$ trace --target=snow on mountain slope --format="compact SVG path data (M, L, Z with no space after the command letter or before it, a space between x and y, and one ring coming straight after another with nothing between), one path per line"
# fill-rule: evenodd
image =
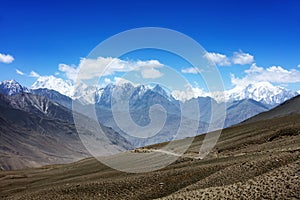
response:
M57 78L53 76L42 76L37 79L37 80L31 87L31 89L34 89L45 88L54 90L64 95L71 97L73 97L73 92L74 94L73 87L71 81L66 81L60 78Z
M132 99L137 99L144 94L149 90L151 90L167 98L170 102L175 102L177 98L175 98L163 88L157 85L156 87L141 85L133 85L129 83L115 84L110 84L103 88L99 88L96 86L88 86L83 84L79 84L75 90L73 84L69 81L64 81L63 79L52 76L45 77L41 77L32 85L32 89L42 88L46 88L55 90L61 93L74 99L80 100L83 104L103 103L107 103L111 96L112 90L118 94L115 96L120 96L120 98L123 94L128 94L128 92L132 92L133 96ZM205 95L198 94L199 97L209 96L213 98L219 102L231 102L239 100L248 99L252 99L272 107L281 103L297 95L299 93L292 91L288 90L282 87L275 86L268 82L258 82L244 86L237 86L230 90L224 91L223 95L216 93L213 94L205 93ZM196 96L191 96L190 99L194 97Z
M0 82L0 93L2 93L10 96L13 95L20 93L27 93L30 91L27 88L19 84L17 81L13 80L6 80L2 82Z
M97 97L102 95L102 89L99 89L98 86L92 85L88 85L84 83L79 83L75 86L74 87L74 92L72 96L70 97L73 99L79 100L82 104L94 104L96 101L97 103Z
M248 86L244 87L237 86L234 88L225 92L226 99L227 101L231 101L247 99L252 99L265 104L273 106L281 103L297 95L297 93L278 86L273 86L271 83L267 82L257 82L257 83L246 85Z

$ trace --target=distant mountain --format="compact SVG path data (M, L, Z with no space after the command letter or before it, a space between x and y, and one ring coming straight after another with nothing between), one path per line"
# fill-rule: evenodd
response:
M275 86L268 82L259 82L241 86L237 86L230 90L224 91L225 99L219 99L219 97L213 94L213 98L219 102L231 102L246 99L252 99L267 105L271 108L297 95L299 93L283 88L284 87ZM107 93L107 91L105 92L105 88L99 88L96 86L87 86L83 84L78 85L75 90L70 82L51 76L47 77L41 77L33 84L32 88L35 89L40 88L44 88L53 89L61 93L74 99L79 99L82 103L89 104L99 103L99 98L101 98L102 92ZM175 100L176 101L172 95L168 93L164 89L159 86L158 88L152 88L153 91L159 93L164 96L168 98L171 102ZM139 87L141 92L151 89L147 86L136 86ZM114 84L109 84L112 89ZM207 94L206 96L212 96ZM107 94L104 95L107 96Z
M60 78L57 78L53 76L42 76L44 77L39 77L35 83L31 86L31 89L35 89L46 88L52 90L54 90L60 93L69 97L72 97L74 93L73 89L74 91L73 85L70 81L66 81Z
M297 92L294 92L286 89L282 87L274 86L268 82L258 82L256 83L245 86L246 87L237 86L234 88L225 92L226 99L230 102L238 100L248 99L252 99L256 101L260 102L271 107L273 107L297 95Z
M21 93L11 96L7 96L1 95L0 97L2 101L8 102L8 105L12 108L16 109L35 114L41 117L45 116L52 119L57 119L68 122L73 123L73 118L72 111L66 108L57 103L51 101L47 98L44 96L40 96L29 93Z
M198 134L205 132L210 121L211 123L212 107L216 108L214 112L219 119L216 121L221 121L221 113L217 111L225 106L227 114L225 120L225 127L233 125L245 120L250 117L267 110L296 95L296 93L285 89L281 87L274 86L267 82L262 82L248 85L244 87L238 86L231 90L225 91L225 99L222 100L209 97L199 97L190 99L184 102L177 101L172 95L159 85L154 86L146 85L133 85L129 83L117 84L109 84L103 88L99 88L96 86L89 86L82 83L77 85L75 91L72 84L63 80L51 76L38 79L33 85L33 88L40 88L38 89L24 89L21 85L14 81L13 84L8 84L8 81L2 83L3 88L7 88L6 93L17 95L24 92L34 94L38 96L44 97L54 103L59 104L69 109L72 109L72 101L76 101L84 105L95 105L96 111L100 122L107 126L111 127L117 131L126 138L129 139L123 131L118 128L111 110L111 105L118 105L114 103L118 101L120 106L116 110L123 116L129 110L130 116L137 125L141 126L145 126L150 123L149 110L152 105L159 104L166 110L168 114L165 126L162 132L164 136L154 138L147 141L147 144L151 142L161 142L166 141L172 138L172 134L177 130L180 123L181 109L180 105L184 105L188 110L184 117L187 118L195 114L195 102L199 105L200 113L200 118L196 121L200 121ZM38 97L34 97L29 95L23 95L22 98L28 102L34 101L35 103L39 102L38 106L29 109L40 111L44 114L47 103L41 99L37 100ZM141 145L146 142L130 138L134 144ZM158 111L156 118L162 117ZM62 94L54 90L55 88L59 90ZM129 119L126 115L124 120ZM48 117L54 114L49 113ZM52 90L46 88L53 88ZM67 94L68 96L62 95Z
M127 83L120 85L108 84L103 90L101 98L97 101L96 108L99 121L105 125L111 127L118 132L135 146L138 147L172 140L175 136L179 127L181 118L180 111L176 100L169 95L158 85L152 88L148 86L141 85L136 87L129 83ZM122 116L129 111L130 115L129 116L133 121L136 124L141 127L146 126L151 122L149 115L150 107L157 104L161 105L166 111L166 122L160 131L154 136L146 138L138 137L134 137L131 135L140 135L146 133L141 133L132 129L129 134L123 131L116 122L116 118L112 112L112 106L116 106L115 111L117 115ZM199 124L199 133L206 132L207 124L203 122ZM153 118L160 119L163 114L161 111L154 112ZM128 117L124 117L121 119L124 126L126 126L131 121ZM183 137L193 136L193 132L188 130ZM187 123L185 129L189 130ZM116 101L118 102L120 106L116 105Z
M228 103L226 119L225 120L225 127L228 127L232 125L237 124L245 120L262 112L269 110L269 108L262 103L260 102L258 102L252 99L243 99L245 100L235 101L231 103Z
M47 76L43 77L39 77L37 80L31 87L32 90L43 89L47 89L56 91L63 95L80 102L83 104L94 104L96 99L100 97L102 92L102 88L98 88L97 86L92 86L81 83L75 85L70 81L66 81L60 78L57 78L53 76Z
M247 119L244 123L250 123L254 122L259 121L270 119L280 117L297 114L300 114L300 95L297 96L287 101L286 101L278 106L266 112L263 112L251 118Z
M142 146L171 140L178 129L181 121L181 114L179 102L174 99L172 99L167 95L161 87L155 86L155 90L145 86L141 86L135 87L128 83L120 86L118 86L111 84L104 88L101 98L98 102L96 108L99 120L104 124L116 130L129 141L136 146ZM227 127L241 122L248 118L253 116L268 109L269 108L262 103L251 99L246 99L230 102L228 102L226 106L225 103L218 103L213 98L207 97L197 97L189 100L183 103L185 108L187 115L182 117L188 118L191 116L195 116L196 112L195 105L199 106L200 114L199 118L191 120L193 121L200 120L197 134L205 133L208 129L208 125L211 121L212 111L218 119L222 113L218 110L224 107L226 108L225 127ZM148 140L130 137L120 129L116 123L111 110L112 98L113 93L115 98L124 99L129 98L129 106L130 116L137 125L145 126L151 122L149 116L149 110L152 105L159 104L166 110L168 114L164 128L160 132L157 136L146 139ZM124 107L119 110L118 114L125 112ZM215 122L221 123L221 118ZM185 137L193 136L187 133ZM184 126L186 130L189 130L188 126ZM128 120L126 117L124 120ZM216 109L213 111L212 108Z
M123 83L125 84L118 85L112 84L108 84L103 90L99 99L96 100L96 102L99 106L111 109L112 99L116 99L121 101L125 101L126 99L130 100L129 99L134 92L135 88L132 84L128 83ZM139 90L139 87L137 87L137 90Z
M55 90L44 88L33 89L29 89L23 86L16 81L14 80L5 80L7 81L0 82L0 93L3 94L11 96L27 93L28 94L32 94L45 97L53 102L55 102L67 108L71 109L72 105L72 100L71 98L60 93Z
M226 101L217 101L210 97L200 97L181 102L175 99L171 94L167 93L165 89L158 85L154 87L142 85L135 86L129 83L119 84L121 85L109 84L104 88L100 89L93 87L88 87L80 86L77 92L77 99L80 99L80 94L84 94L82 99L93 99L80 101L84 104L88 102L92 103L93 101L97 104L96 108L100 121L107 126L115 128L118 132L122 132L115 123L111 110L112 96L119 99L117 101L123 101L122 105L128 104L128 102L124 102L124 99L129 99L129 108L131 117L136 124L144 126L150 123L149 112L150 105L158 104L162 105L171 115L167 117L166 127L168 128L164 131L174 132L177 126L180 122L179 116L181 115L180 104L184 104L188 111L188 115L192 115L195 111L194 105L193 101L197 101L200 111L200 120L202 124L198 127L206 127L211 121L212 107L217 108L214 112L223 106L226 106L226 115L224 127L227 127L241 122L261 112L265 111L290 98L296 95L296 93L280 87L274 86L266 82L260 82L242 87L238 86L231 90L225 92ZM126 106L120 106L118 112L126 112ZM200 128L198 134L205 132L206 128ZM165 137L166 140L172 137ZM215 116L219 116L217 112ZM170 121L171 117L174 121ZM189 116L184 117L189 118Z
M21 85L17 82L14 80L6 80L2 82L0 82L0 93L8 95L13 95L21 93L28 93L29 91L30 90L25 87Z
M200 120L207 123L211 122L212 113L214 113L216 118L216 122L221 123L223 113L220 112L222 108L226 108L225 112L226 116L225 118L224 127L228 127L235 124L239 123L261 112L269 110L267 106L260 102L250 99L244 99L226 103L222 102L216 102L213 98L207 97L197 97L199 98L194 98L185 102L186 106L189 110L188 109L188 113L193 113L195 111L193 106L189 106L193 101L197 101L200 111Z
M200 116L200 120L206 122L206 123L210 123L212 115L212 112L217 112L219 111L219 107L222 106L221 104L223 104L223 106L225 106L224 103L219 103L214 100L213 98L209 97L196 97L198 98L193 98L184 102L183 104L184 104L188 114L190 113L194 115L194 114L197 110L194 107L194 105L198 105L199 106ZM214 108L216 110L211 110ZM187 115L186 117L188 117Z

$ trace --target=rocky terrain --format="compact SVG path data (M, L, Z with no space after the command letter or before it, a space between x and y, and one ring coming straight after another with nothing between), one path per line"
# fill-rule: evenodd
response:
M29 167L36 167L49 164L67 163L74 162L87 157L91 156L82 143L76 129L73 119L73 115L71 111L64 107L45 98L45 97L26 93L22 94L17 94L13 96L0 95L0 170L10 170L21 169ZM101 143L104 149L107 144L114 143L124 150L133 148L128 142L112 129L102 126L103 131L107 136L109 140ZM83 132L92 140L98 140L100 136L94 133L93 127L82 127ZM77 116L85 120L88 118L77 114Z
M50 165L39 168L14 171L0 171L0 199L7 199L161 199L272 199L299 199L300 195L299 182L300 170L300 114L293 114L270 119L257 121L252 123L238 125L223 130L220 139L211 153L202 160L198 159L198 153L204 137L203 135L195 138L188 151L174 163L162 169L146 173L126 173L112 169L93 158L86 159L75 163L63 165ZM149 146L114 157L113 159L121 165L126 163L126 154L130 155L134 154L143 155L160 149L167 144L165 143ZM160 152L161 156L155 158L158 162L165 158L165 152ZM185 140L181 140L177 142L179 148ZM170 154L167 156L176 156Z

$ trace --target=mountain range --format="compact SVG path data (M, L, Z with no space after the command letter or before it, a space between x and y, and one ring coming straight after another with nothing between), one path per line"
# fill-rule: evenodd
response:
M213 113L217 118L214 122L220 124L224 123L224 127L228 127L232 125L237 124L249 118L262 112L266 111L280 103L296 95L297 93L278 87L273 86L267 83L261 83L249 85L243 89L241 87L233 89L225 94L227 101L220 101L220 99L207 96L194 98L184 101L180 101L176 99L159 85L154 86L142 85L135 86L129 83L117 84L108 84L105 88L90 87L83 84L78 86L78 90L70 96L70 88L61 88L62 87L70 87L70 85L60 81L55 84L49 89L46 81L40 80L33 84L33 88L29 89L21 85L13 80L8 81L4 81L0 83L0 93L4 94L7 101L7 105L15 109L34 114L40 117L45 117L49 119L64 121L73 124L72 107L72 102L80 103L82 111L77 111L89 117L89 113L83 113L92 104L94 104L98 120L104 127L110 127L127 143L126 148L139 147L172 140L195 136L195 134L191 127L196 123L198 127L196 135L207 132L211 121L211 117ZM166 112L166 116L164 125L155 135L145 138L135 136L141 134L141 130L147 130L138 128L133 130L129 122L128 118L132 118L133 123L141 127L146 127L152 123L149 115L151 107L156 104L161 105ZM113 114L112 104L115 106L116 98L120 104L115 111L125 126L120 128L120 123ZM152 112L153 119L162 119L163 113L163 109L156 112ZM185 131L185 134L176 135L181 125ZM60 88L61 91L68 90L66 95L62 94L55 90ZM200 115L196 116L195 104L199 107ZM181 108L186 108L183 114ZM226 113L220 111L224 108Z
M292 91L279 86L275 86L268 82L263 82L263 81L240 86L242 85L237 85L232 89L226 90L220 94L219 92L213 93L209 93L203 92L202 96L198 97L209 97L213 98L218 102L224 102L226 103L246 99L252 99L256 101L260 102L270 107L274 107L287 100L299 94L298 92ZM31 87L31 89L35 89L44 88L55 90L73 99L81 99L83 103L90 103L92 104L98 101L102 93L105 88L100 88L97 86L88 86L81 83L77 86L74 92L74 87L70 81L64 81L63 79L50 76L48 77L40 77ZM141 86L139 85L135 87L140 87L141 91L153 88L148 86ZM96 97L93 99L84 99L84 96L91 96ZM172 95L165 91L169 97L175 99ZM182 101L179 97L177 100Z
M246 99L252 99L256 101L260 102L270 107L274 107L287 100L299 94L298 93L278 86L274 86L268 82L256 82L258 83L250 84L244 87L242 86L237 86L231 90L225 91L226 99L228 101L234 101Z
M86 104L93 104L100 105L101 108L111 109L110 101L113 91L115 96L122 98L123 94L131 93L133 97L130 97L130 110L141 110L140 116L145 116L141 118L145 123L149 122L148 112L145 111L149 110L151 98L147 95L152 94L156 94L156 97L164 100L158 103L163 103L162 107L166 107L169 112L179 115L180 105L181 104L187 103L174 98L170 92L166 92L161 86L157 85L156 86L140 85L135 86L129 83L125 83L117 85L113 84L109 84L103 88L99 88L96 86L88 86L84 84L77 85L75 92L72 88L70 83L60 79L55 79L54 84L50 76L47 78L43 77L43 79L39 79L34 83L30 92L35 94L44 96L70 109L72 100L78 101L85 105ZM278 86L274 86L267 82L259 82L254 84L250 84L243 87L241 86L237 86L230 90L224 91L222 100L216 94L201 96L187 100L189 102L198 101L201 112L201 121L208 123L210 122L211 105L218 107L226 106L227 112L225 127L238 123L254 115L272 108L289 99L299 94L298 93ZM234 105L238 104L239 100L244 102L238 106L240 110L242 105L247 107L247 112L245 111L239 114L239 117L232 117L232 110ZM62 95L51 89L57 89L66 95ZM18 83L16 87L22 87ZM68 93L64 93L64 90L68 90ZM70 91L74 91L72 95L70 95ZM28 91L26 87L24 91ZM193 112L192 108L189 112Z
M194 106L198 104L200 112L200 119L194 119L194 121L199 121L199 126L197 134L206 132L211 119L212 112L216 112L220 117L220 123L222 123L222 113L217 113L222 107L226 107L226 114L224 128L243 121L255 115L268 110L285 101L297 95L298 93L276 86L274 86L267 82L261 82L244 87L238 86L230 90L224 92L225 99L219 99L217 95L211 95L215 98L209 96L193 98L185 101L181 101L174 98L170 92L166 92L160 85L153 86L145 85L139 85L135 86L130 83L114 84L109 84L103 88L81 84L77 86L75 92L71 87L71 83L65 82L61 79L55 79L54 84L51 77L43 77L43 79L38 79L33 85L30 90L13 80L0 82L0 93L13 96L23 93L22 100L26 102L26 92L37 96L41 96L68 109L72 109L72 101L76 101L84 106L94 104L99 121L106 126L111 127L118 132L136 146L141 146L171 140L179 126L182 106L186 109L184 117L189 118L195 114ZM145 126L150 123L149 113L151 105L160 104L168 113L164 129L154 138L148 140L132 138L121 129L118 126L114 118L111 105L115 105L113 100L116 98L123 103L117 108L120 114L130 111L130 116L137 125L141 126ZM159 113L156 113L155 118L161 117ZM64 92L63 95L54 89ZM187 137L192 136L187 134L181 137ZM37 107L42 106L37 101ZM123 101L127 98L127 102ZM48 106L44 105L45 109ZM34 110L38 108L31 108ZM123 106L129 104L129 106Z

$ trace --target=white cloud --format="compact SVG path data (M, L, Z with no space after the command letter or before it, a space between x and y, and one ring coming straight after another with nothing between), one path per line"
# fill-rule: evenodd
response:
M202 88L196 87L191 87L190 85L186 85L185 88L185 90L173 90L171 93L174 98L178 100L183 101L183 102L192 98L196 98L200 96L204 96L202 97L208 96L208 92L207 94Z
M16 73L23 76L24 75L31 77L35 77L36 78L40 77L40 75L34 71L31 71L28 75L21 71L17 69L16 70L15 69Z
M199 72L199 70L198 69L194 67L189 67L191 68L185 68L181 70L182 73L193 74L198 74Z
M158 69L165 66L156 60L140 61L127 61L116 58L108 57L99 57L96 59L82 58L78 67L65 65L66 64L59 64L59 70L65 73L68 78L72 80L75 80L78 74L78 78L82 80L87 79L91 79L96 77L113 75L114 73L119 72L140 71L143 78L157 78L163 75Z
M40 75L34 71L31 71L29 75L31 77L36 77L36 78L40 77Z
M141 72L143 78L152 79L158 78L162 76L164 74L162 73L158 70L153 68L148 68L150 69L143 69Z
M4 54L0 53L0 62L7 64L12 63L14 61L14 57L8 54Z
M22 76L25 75L23 72L17 69L15 70L17 74L22 75Z
M242 78L238 78L233 75L231 75L231 82L235 85L241 85L241 86L256 82L265 81L273 83L281 83L279 84L286 83L293 83L300 82L300 71L295 69L287 70L280 66L272 66L268 68L258 67L255 63L253 64L252 64L250 68L246 70L245 71L246 76Z
M230 57L230 58L223 54L211 52L206 53L204 56L208 59L215 63L216 65L221 66L229 66L232 64L236 64L243 65L250 64L254 62L254 56L249 54L250 53L245 53L241 51L237 51L239 52L234 52L232 57Z
M254 56L250 55L249 53L245 53L241 51L237 52L235 52L233 53L233 57L231 59L234 64L244 65L246 64L250 64L254 62Z
M231 64L229 59L226 55L218 53L208 52L203 56L208 59L214 63L219 66L229 66Z
M299 67L300 69L300 65L299 63L297 67Z
M163 73L158 70L157 68L160 68L164 66L164 65L159 62L160 61L154 60L150 60L146 61L139 61L136 63L134 68L139 71L140 70L143 78L152 79L158 78L164 75L163 74Z
M78 70L75 66L71 66L64 64L59 64L58 68L59 70L60 71L66 74L67 78L74 81L76 80L78 72Z

